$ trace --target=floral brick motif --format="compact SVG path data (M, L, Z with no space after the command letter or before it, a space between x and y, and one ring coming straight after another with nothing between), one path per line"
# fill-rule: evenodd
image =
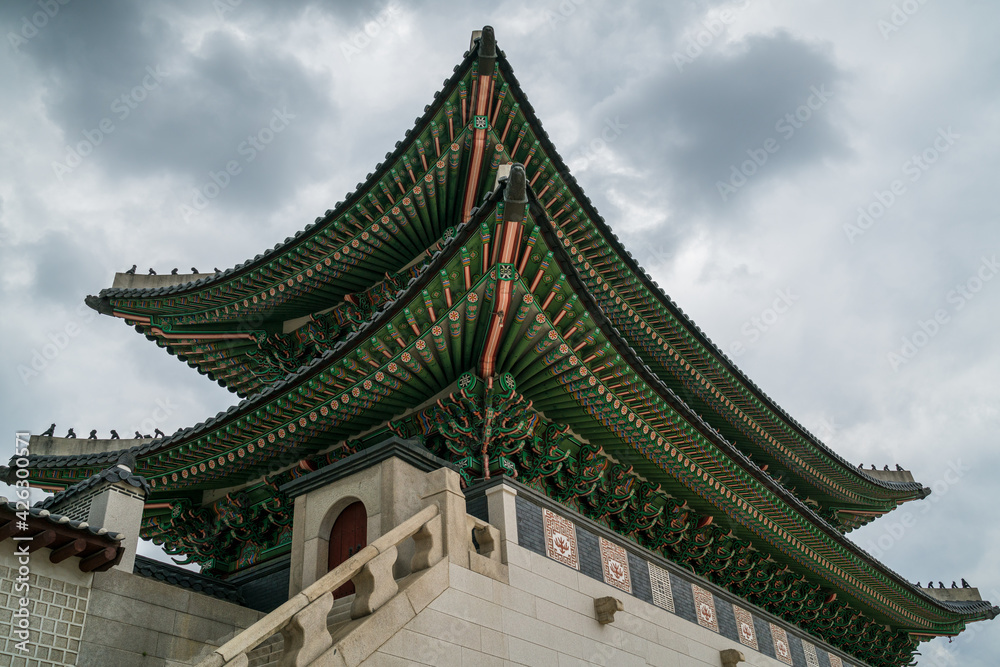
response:
M787 635L784 629L771 623L770 626L775 652L777 659L789 665L793 665L793 662Z
M631 582L627 554L624 548L606 540L602 536L599 540L603 574L605 582L627 593L631 593Z
M546 554L550 558L575 569L579 570L579 556L575 526L573 522L552 512L547 509L543 509L543 523L546 545Z
M828 654L828 656L831 667L844 667L843 663L840 657L832 654Z
M699 624L718 633L719 631L718 621L713 597L712 593L692 583L696 616Z
M742 644L755 650L759 650L752 614L741 607L733 605L739 639Z
M670 580L669 573L651 562L647 562L649 572L652 596L654 604L671 612L675 612L675 609Z
M820 667L818 657L815 646L810 643L803 641L803 648L806 660L807 667Z

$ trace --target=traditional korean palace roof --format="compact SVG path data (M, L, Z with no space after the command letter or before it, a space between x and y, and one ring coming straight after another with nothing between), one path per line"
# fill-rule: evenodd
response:
M488 27L405 137L358 189L300 233L246 263L211 277L157 289L110 288L87 301L101 312L119 317L187 363L245 398L236 406L194 427L128 448L151 487L142 535L219 576L289 551L292 505L280 486L392 435L419 438L432 453L457 465L466 482L507 474L875 666L908 665L919 640L960 633L968 622L994 617L1000 611L987 602L946 602L927 595L853 544L843 533L929 491L913 481L888 481L850 466L779 408L706 337L637 265L592 206L549 141ZM124 453L82 440L54 441L49 454L29 457L34 482L51 487L71 485L116 461Z

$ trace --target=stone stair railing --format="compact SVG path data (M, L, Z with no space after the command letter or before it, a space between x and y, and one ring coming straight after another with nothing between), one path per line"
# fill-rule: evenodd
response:
M333 591L348 581L353 581L356 591L351 610L351 619L358 619L373 613L397 594L398 586L393 576L393 566L397 559L397 547L409 538L413 538L415 549L411 562L411 573L417 573L434 565L444 557L444 536L439 506L431 504L376 540L221 647L199 663L196 667L246 667L249 663L248 653L280 631L285 642L280 667L296 667L308 665L321 656L334 644L327 623L328 615L333 605Z

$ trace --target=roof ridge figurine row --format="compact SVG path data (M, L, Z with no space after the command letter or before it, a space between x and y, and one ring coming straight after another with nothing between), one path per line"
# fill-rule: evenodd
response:
M128 275L133 275L136 273L137 265L133 263L133 266L124 273ZM170 275L178 275L179 268L173 268L170 273ZM153 268L149 268L148 275L158 275ZM194 266L190 270L192 274L198 274L200 273ZM218 274L223 272L218 268L214 266L214 273Z
M134 439L144 439L161 438L166 437L165 433L158 428L154 428L154 435L143 434L136 430L134 435ZM52 423L49 428L39 435L43 437L54 437L54 432L56 424ZM72 426L64 437L71 439L78 438ZM97 428L90 431L87 440L93 440L99 439L97 435ZM114 429L110 429L110 440L120 439L118 432Z

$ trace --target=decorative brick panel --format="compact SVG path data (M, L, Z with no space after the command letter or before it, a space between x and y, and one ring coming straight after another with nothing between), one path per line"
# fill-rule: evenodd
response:
M718 620L713 596L711 592L704 589L694 584L692 584L696 615L698 624L719 633Z
M652 592L652 596L654 604L673 613L675 609L669 574L667 571L648 561L648 568Z
M699 585L703 581L693 575L675 574L627 548L601 530L591 528L589 522L582 518L570 519L538 505L519 495L516 499L519 540L522 546L575 569L588 577L605 583L708 629L759 653L796 667L853 667L849 663L804 639L797 628L786 629L754 611L741 607L723 595L716 597L710 590Z
M627 554L624 548L600 537L600 548L604 582L630 594L632 590L630 572Z
M771 622L770 627L775 652L777 659L789 665L793 664L792 654L787 635L784 629L772 623Z
M739 639L742 644L751 648L758 651L758 643L752 615L746 610L733 604L734 613L736 620Z
M543 521L546 544L546 553L548 557L575 569L579 570L579 554L575 526L573 522L554 513L547 509L543 509Z
M808 642L802 640L802 644L807 667L820 667L819 660L815 646Z

